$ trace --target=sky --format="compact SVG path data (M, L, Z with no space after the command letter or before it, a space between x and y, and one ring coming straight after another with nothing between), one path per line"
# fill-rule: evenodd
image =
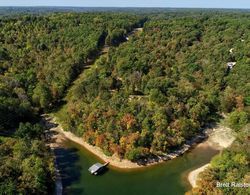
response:
M250 8L250 0L0 0L0 6L62 6L85 7L179 7L208 8Z

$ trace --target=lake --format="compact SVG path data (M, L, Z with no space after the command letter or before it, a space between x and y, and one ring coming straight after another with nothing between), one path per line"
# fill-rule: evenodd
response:
M61 172L64 191L64 194L101 195L153 195L176 195L183 194L191 188L187 180L187 175L189 171L199 167L209 162L214 155L219 152L210 147L206 146L198 146L189 152L178 158L149 167L139 169L127 170L122 170L115 168L109 166L109 170L99 176L94 176L89 173L88 168L93 164L97 162L102 162L99 158L91 153L81 146L67 139L63 144L64 148L56 149L55 151L59 164L59 168Z

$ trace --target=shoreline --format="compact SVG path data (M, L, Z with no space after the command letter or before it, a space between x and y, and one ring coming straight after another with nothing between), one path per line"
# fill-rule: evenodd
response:
M59 143L59 145L63 138L64 139L68 139L82 146L87 150L92 153L103 161L105 162L109 162L110 165L115 167L117 168L126 169L138 168L142 167L140 166L136 163L134 163L128 160L121 160L117 157L113 156L110 157L105 155L99 147L93 146L84 141L82 138L78 137L72 133L67 131L64 131L60 124L59 124L52 119L50 121L53 123L58 125L58 126L51 128L50 131L53 131L59 133L54 137L59 137L61 138L55 140L59 140ZM58 143L54 143L57 145Z
M197 147L202 146L208 146L213 148L216 150L221 151L226 148L230 146L233 142L235 140L235 136L234 136L232 131L230 128L219 125L218 127L212 129L210 133L209 131L209 139L204 142L198 145ZM210 163L208 163L204 165L189 172L187 177L189 182L192 187L193 188L197 187L197 182L199 179L199 174L204 171L204 170L210 166Z
M197 136L191 140L186 141L186 143L179 149L169 154L154 156L156 157L150 157L140 161L134 162L132 162L126 159L121 159L114 155L112 156L108 156L104 154L101 148L94 146L93 146L89 144L80 137L78 137L72 133L68 131L64 131L60 124L56 121L55 117L52 117L48 115L44 115L43 117L48 123L52 124L50 128L48 130L51 132L57 132L57 135L54 135L56 142L52 144L56 146L59 146L63 139L68 139L82 146L90 152L92 153L103 161L105 162L109 162L110 166L111 166L118 169L134 169L143 168L151 166L177 158L177 157L182 155L191 149L198 144L203 142L208 136L207 131L203 131L203 134Z
M193 188L197 187L197 182L199 174L204 171L204 170L210 166L210 163L208 163L204 165L203 166L198 168L194 170L188 174L188 180L192 187Z
M41 122L44 126L46 128L45 132L45 136L47 141L47 144L46 144L50 149L54 156L55 177L55 179L54 194L58 195L62 195L63 193L63 188L62 179L60 171L58 167L58 162L57 157L55 153L55 149L60 147L60 143L61 144L63 139L62 136L54 135L51 131L50 129L52 128L51 124L46 120L46 116L44 115L42 118Z
M58 167L58 163L56 157L54 161L56 175L55 186L55 194L58 195L62 195L63 193L63 187L62 180L59 168ZM55 156L54 148L52 146L51 149L53 152Z

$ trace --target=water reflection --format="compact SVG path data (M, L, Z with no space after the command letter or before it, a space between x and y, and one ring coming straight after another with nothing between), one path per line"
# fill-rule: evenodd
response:
M69 187L74 183L80 180L80 176L81 176L79 169L80 171L82 169L81 165L77 164L77 163L79 160L79 155L77 154L78 150L77 148L67 148L59 147L61 148L56 148L54 151L56 156L56 160L58 165L58 169L60 170L61 180L62 178L63 190L63 194L69 194ZM83 194L84 192L84 186L79 187L81 188L70 189L70 194Z
M96 162L102 162L100 159L79 145L68 140L63 143L68 148L57 150L57 154L60 162L59 164L59 168L62 172L63 180L64 194L103 195L153 195L151 194L160 195L180 195L185 193L191 187L187 182L186 178L188 171L201 166L209 162L212 157L219 152L209 147L202 147L202 145L195 148L182 156L170 161L165 162L157 165L136 170L123 170L115 169L109 165L109 170L99 176L94 176L89 173L88 168Z

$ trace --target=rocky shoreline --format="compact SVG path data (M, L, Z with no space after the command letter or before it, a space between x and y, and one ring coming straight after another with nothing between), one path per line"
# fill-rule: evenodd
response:
M57 145L65 138L77 143L81 145L91 152L97 156L105 162L109 162L111 166L112 166L119 169L126 169L143 168L147 166L151 166L159 163L174 159L182 155L186 152L192 149L193 147L202 142L208 138L208 133L206 132L209 132L207 128L203 129L201 134L190 140L187 140L183 146L176 150L168 154L156 155L150 155L150 156L143 159L141 159L135 162L130 161L125 159L121 159L114 155L112 156L107 156L103 153L101 149L95 146L90 145L81 138L77 136L70 132L64 131L62 127L60 125L56 120L56 119L50 116L46 115L42 116L46 122L50 124L51 128L48 130L55 133L51 133L53 134L55 138L56 142L51 144L56 145Z
M223 149L228 147L232 144L235 139L232 129L229 128L221 125L220 125L215 128L209 130L207 133L209 136L207 140L201 144L200 145L211 147L219 151L223 150ZM210 163L209 163L192 171L188 174L188 180L191 185L193 188L196 187L197 180L199 179L199 174L204 171L204 170L210 166Z
M55 149L59 147L60 147L60 143L62 142L63 138L57 135L53 134L54 133L49 130L54 127L54 125L47 121L48 115L42 115L42 119L41 122L42 124L45 128L45 134L47 142L47 144L50 148L52 152L54 155L55 176L55 190L54 194L58 195L62 195L63 193L63 188L61 175L58 166L57 158L55 154Z
M202 142L208 138L206 131L203 131L202 134L201 134L190 140L187 140L183 146L176 150L168 154L164 154L160 155L151 156L142 160L138 160L136 163L142 166L145 166L158 163L161 162L171 160L176 158L182 155L186 152L192 149L193 147Z

